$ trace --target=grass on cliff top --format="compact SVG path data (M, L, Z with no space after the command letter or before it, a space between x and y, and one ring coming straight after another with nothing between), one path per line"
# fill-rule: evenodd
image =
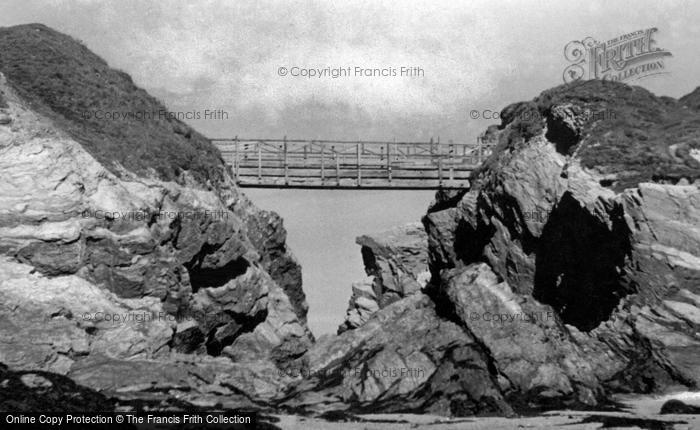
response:
M617 190L635 186L639 183L653 181L674 183L685 177L691 182L700 178L700 162L691 155L691 151L700 149L700 111L694 108L699 106L700 88L679 101L669 97L658 97L641 87L607 81L593 80L577 83L562 85L546 91L532 101L513 104L502 110L503 126L510 124L510 132L501 143L507 145L520 138L526 140L542 131L553 107L568 104L577 106L590 112L582 131L580 141L569 149L568 155L575 153L584 166L604 174L617 174L618 180L613 188Z
M215 186L222 180L225 168L218 149L205 138L178 120L156 114L154 119L140 119L134 116L115 120L96 118L95 112L111 112L128 113L168 111L163 104L135 85L128 74L110 68L105 61L74 39L40 24L31 24L0 29L0 70L6 77L9 83L35 110L51 119L54 124L82 144L87 151L114 173L119 174L118 164L135 173L146 176L154 175L164 180L181 180L183 172L187 172L201 184Z

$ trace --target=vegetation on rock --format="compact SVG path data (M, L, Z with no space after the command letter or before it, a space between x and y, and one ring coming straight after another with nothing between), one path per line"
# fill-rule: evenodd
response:
M40 24L31 24L0 29L0 70L16 90L35 110L51 119L55 125L84 146L88 152L114 173L120 175L119 165L137 174L155 175L164 180L181 180L184 172L188 172L198 182L215 186L223 180L225 167L218 149L206 138L170 115L165 106L134 83L129 75L109 67L107 63L78 41ZM117 119L104 118L113 112L117 113Z

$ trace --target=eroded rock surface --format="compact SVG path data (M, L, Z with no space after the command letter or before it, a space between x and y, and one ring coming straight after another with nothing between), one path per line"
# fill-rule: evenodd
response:
M93 389L120 392L158 391L191 393L192 400L213 393L222 398L229 395L251 403L275 396L287 385L277 363L295 359L314 341L306 325L307 306L301 284L300 267L286 247L286 232L278 215L257 209L235 187L223 160L209 157L219 152L193 131L177 134L172 124L153 121L152 139L172 137L174 143L187 146L189 138L193 153L206 153L212 170L193 173L173 164L176 181L158 171L129 170L130 166L97 161L120 145L119 141L105 141L103 136L87 145L74 136L76 124L69 112L45 105L20 82L8 79L0 72L3 112L10 120L0 125L0 361L13 370L40 370L68 376ZM128 93L141 93L140 103L158 103L128 80L93 58L92 54L72 40L62 40L58 52L67 64L91 60ZM55 37L50 29L17 29L18 44L26 37ZM51 82L42 91L52 91L51 85L60 86L63 92L77 91L73 81ZM195 367L216 376L198 377ZM201 160L190 160L191 165L202 167ZM143 148L143 153L152 156L151 148Z
M353 372L364 361L391 366L442 349L444 339L479 358L462 365L481 371L478 384L499 407L500 413L558 408L604 407L612 392L654 393L681 386L698 388L700 288L700 165L692 154L698 151L700 126L697 115L678 102L655 97L641 88L600 81L553 88L531 102L517 103L502 110L502 125L488 128L488 139L496 144L492 155L472 177L470 190L439 193L424 219L431 281L414 295L401 295L396 288L373 288L367 283L355 286L350 311L356 310L351 328L305 354L309 375L291 394L287 404L304 409L348 408L352 410L371 410L374 404L393 410L430 410L453 415L485 412L490 410L467 390L447 408L439 397L446 392L425 381L413 386L407 381L392 381L389 389L367 371ZM393 260L374 247L366 250L365 266L377 268L383 281L391 265L373 263ZM460 381L462 376L456 366L440 372L449 381ZM389 305L384 307L379 297L386 291ZM386 331L375 328L381 320Z
M411 411L460 416L479 414L508 414L512 411L500 392L495 377L489 369L490 364L480 345L458 325L439 316L433 301L422 293L417 292L378 311L363 325L334 337L322 339L304 356L305 367L298 370L300 382L294 384L282 405L293 410L320 412L331 410L376 411L392 412Z
M632 146L628 154L604 161L601 154L613 152L606 130L635 123L631 107L646 99L652 109L662 109L659 101L643 89L593 82L571 87L564 87L546 92L534 101L505 108L498 146L484 168L474 176L474 186L468 192L439 198L424 220L429 236L433 288L430 294L452 308L461 325L481 341L515 393L528 394L530 403L570 401L571 395L584 404L597 404L603 393L622 390L649 392L678 384L696 387L699 382L698 354L700 271L700 191L697 185L672 185L666 179L656 183L643 180L679 175L685 184L695 182L700 166L689 157L674 161L664 151L679 141L668 139L649 149L649 141ZM694 120L683 111L676 120L686 121L685 135L676 137L690 146L698 130ZM659 166L641 168L636 152L648 149L658 153ZM484 323L484 315L500 314L502 319L520 315L528 316L524 321ZM659 113L651 130L662 126L676 106ZM672 173L652 177L647 170L665 168ZM612 164L625 168L611 177ZM610 112L605 118L591 114L605 109ZM585 166L593 160L601 164L595 168Z
M365 322L373 312L403 298L420 291L430 279L428 264L427 235L421 223L411 223L377 234L360 236L355 241L360 245L367 279L354 283L345 322L339 327L339 332L357 327Z

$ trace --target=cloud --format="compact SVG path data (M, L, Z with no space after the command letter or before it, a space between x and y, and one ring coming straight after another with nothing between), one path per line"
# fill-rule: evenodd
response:
M119 39L113 42L129 51L128 60L138 82L190 100L200 98L208 103L244 111L257 108L273 119L289 106L302 105L310 101L328 105L347 104L371 116L380 116L440 113L467 97L478 97L495 89L495 71L502 65L486 50L477 48L479 44L486 44L496 28L492 17L481 16L479 20L465 8L435 11L430 3L414 2L397 9L386 3L265 3L211 2L196 5L167 3L150 9L141 17L123 10L136 4L109 4L99 12L103 25L114 24L114 12L122 11L137 30L119 32ZM323 68L351 68L351 77L311 79L278 75L278 67ZM423 77L355 77L355 68L394 68L398 75L402 66L422 68Z
M207 133L293 133L302 138L329 132L346 135L357 130L367 138L399 133L401 138L429 136L437 131L460 137L470 108L500 109L512 101L530 98L545 88L559 84L565 63L561 49L568 41L594 34L602 39L647 26L660 26L663 45L674 51L674 62L686 59L670 43L671 36L677 43L691 39L697 29L687 5L649 2L630 11L626 7L593 1L577 4L543 1L536 6L520 1L456 1L452 2L404 1L256 1L142 2L134 0L110 1L65 1L11 0L0 6L0 25L38 20L81 39L113 65L130 73L136 82L163 98L173 110L217 108L228 110L233 119L227 124L200 124ZM425 75L421 77L355 77L311 79L278 75L279 66L307 68L346 67L378 68L421 67ZM663 88L691 86L683 79L657 84ZM665 26L664 17L675 16L673 30ZM691 51L692 45L685 44L682 48ZM686 66L688 77L694 68Z

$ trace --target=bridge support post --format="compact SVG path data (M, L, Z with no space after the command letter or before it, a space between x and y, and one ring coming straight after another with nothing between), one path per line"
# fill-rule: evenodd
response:
M325 183L325 162L324 164L325 159L324 154L325 150L325 146L321 143L321 152L320 156L321 166L321 182L323 186ZM312 140L312 144L313 146L313 142Z
M392 176L391 157L391 143L387 143L386 150L386 165L388 181L391 185L392 180Z
M283 139L284 146L283 151L284 149L284 179L285 185L289 185L288 164L288 146L286 134Z
M440 187L444 186L443 185L443 167L442 152L438 143L437 147L437 151L438 171L438 182Z
M454 181L454 144L450 142L449 151L449 160L450 166L449 171L450 181Z
M361 177L361 144L357 143L359 144L356 144L356 157L357 179L357 186L360 187L361 185L362 178Z
M235 181L237 185L239 182L240 158L239 151L239 143L237 135L234 139L235 151L234 165L235 173Z
M258 171L258 183L262 183L262 142L259 141L255 144L257 145Z
M335 149L335 146L332 146L332 149L335 162L336 178L336 185L340 187L340 179L339 170L340 172L339 165L339 160L337 152Z

